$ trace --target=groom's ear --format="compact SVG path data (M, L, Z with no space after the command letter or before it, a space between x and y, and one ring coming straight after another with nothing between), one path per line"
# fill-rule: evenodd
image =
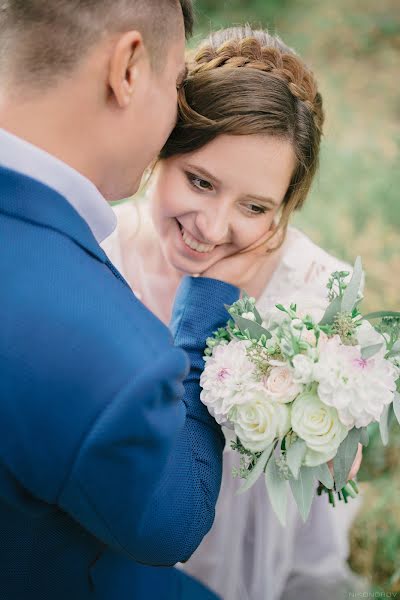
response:
M109 64L108 79L108 85L114 100L119 108L126 108L130 103L132 99L139 74L144 75L145 71L150 69L150 60L140 32L136 31L131 31L121 36L114 46Z

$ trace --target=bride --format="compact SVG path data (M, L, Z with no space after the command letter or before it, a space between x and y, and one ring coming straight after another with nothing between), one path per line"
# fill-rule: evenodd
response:
M225 30L214 34L200 46L190 64L187 78L180 92L178 121L152 172L145 203L128 202L116 208L119 224L115 233L104 243L104 248L141 300L165 323L169 322L175 291L183 274L201 274L222 258L253 247L267 234L268 242L261 268L247 279L246 292L258 299L258 308L263 312L282 300L300 302L302 298L318 305L325 300L327 278L332 271L349 268L316 245L300 231L288 225L293 212L303 206L317 168L324 115L315 79L302 60L277 37L245 27ZM222 486L213 527L191 559L179 567L198 579L226 600L276 600L280 598L342 598L351 576L346 567L346 539L352 513L357 503L332 510L325 497L315 499L308 522L303 525L293 502L289 503L286 529L281 527L269 503L264 484L261 480L245 495L235 496L240 482L232 478L231 470L238 460L228 444L224 454Z

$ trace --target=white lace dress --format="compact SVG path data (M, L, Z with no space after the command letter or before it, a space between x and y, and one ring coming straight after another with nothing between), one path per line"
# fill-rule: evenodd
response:
M355 589L356 583L346 564L348 549L348 531L360 503L360 499L332 508L325 496L315 498L308 521L304 525L291 496L288 503L287 527L283 529L271 508L262 477L246 494L237 496L236 492L242 483L232 477L232 467L238 464L238 455L230 450L227 445L223 459L223 479L213 527L189 561L176 566L200 580L226 600L342 600L349 590ZM283 301L300 303L306 298L308 308L312 297L318 306L326 297L326 282L331 271L347 269L349 267L328 254L297 229L290 228L283 248L282 259L258 302L258 307L262 312ZM128 226L133 226L133 214L126 205L119 212L119 228L103 245L110 258L123 274L125 268L121 261L121 231Z

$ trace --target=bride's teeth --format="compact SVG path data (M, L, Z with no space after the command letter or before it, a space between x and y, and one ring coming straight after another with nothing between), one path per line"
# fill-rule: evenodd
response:
M187 246L188 246L192 249L197 251L201 253L206 253L211 252L214 248L216 246L212 246L198 243L186 230L182 229L182 234L183 240Z

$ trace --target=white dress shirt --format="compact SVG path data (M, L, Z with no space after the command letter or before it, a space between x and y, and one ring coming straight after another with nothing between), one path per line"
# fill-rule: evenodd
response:
M111 207L93 183L74 169L55 157L22 139L0 128L0 166L10 169L32 178L50 187L64 197L87 223L98 243L100 243L114 231L117 221L114 213Z

